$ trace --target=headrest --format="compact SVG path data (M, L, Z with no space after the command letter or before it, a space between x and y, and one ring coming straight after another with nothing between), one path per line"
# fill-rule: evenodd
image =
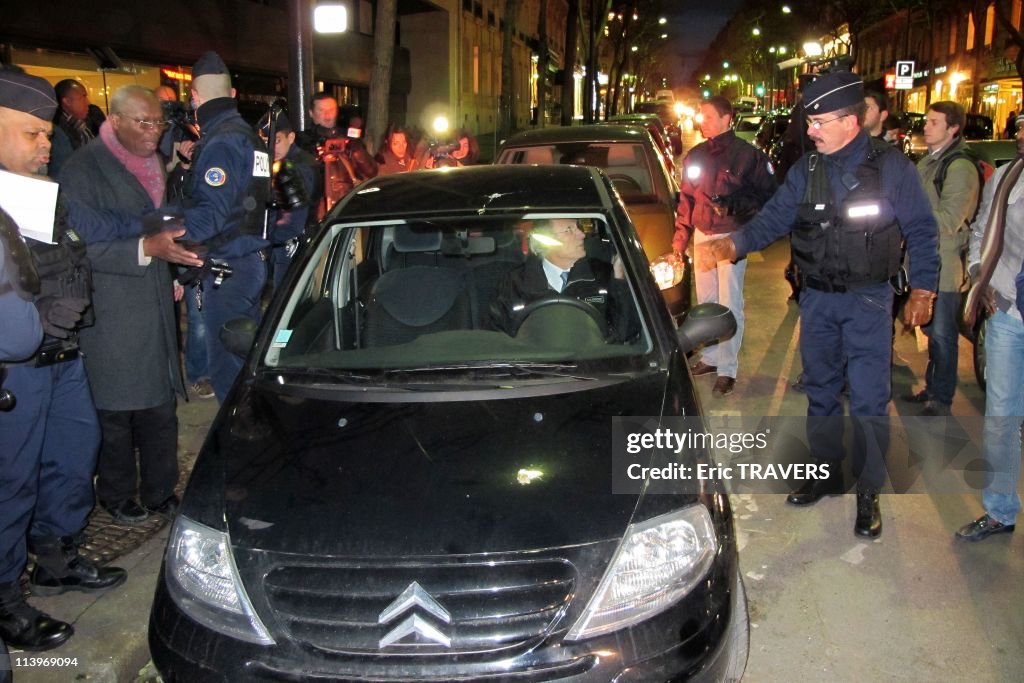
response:
M440 230L402 225L395 228L393 240L394 250L400 253L421 252L440 251L442 243L442 236Z

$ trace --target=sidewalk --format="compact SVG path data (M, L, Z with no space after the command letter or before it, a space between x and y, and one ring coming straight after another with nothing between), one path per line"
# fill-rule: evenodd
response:
M93 561L123 567L129 572L125 585L100 594L69 593L49 598L29 596L30 604L54 617L73 623L76 633L64 646L44 653L25 653L12 650L11 655L15 683L57 683L85 681L104 683L158 680L154 677L139 675L150 659L147 640L149 611L170 527L166 520L154 518L135 528L116 525L106 513L97 507L90 519L86 532L89 539L83 550ZM217 401L210 399L179 403L179 496L183 491L195 459L217 410ZM18 657L42 659L49 658L50 666L19 666Z

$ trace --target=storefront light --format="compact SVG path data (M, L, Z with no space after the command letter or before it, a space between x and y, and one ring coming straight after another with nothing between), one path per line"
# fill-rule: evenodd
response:
M337 3L323 3L317 5L314 10L314 28L317 33L341 33L347 31L347 9L344 5Z

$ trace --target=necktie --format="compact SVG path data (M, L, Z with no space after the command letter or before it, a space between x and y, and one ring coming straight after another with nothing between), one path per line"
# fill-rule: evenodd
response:
M568 278L569 274L568 271L563 271L560 276L562 285L560 291L561 292L565 290L568 282Z

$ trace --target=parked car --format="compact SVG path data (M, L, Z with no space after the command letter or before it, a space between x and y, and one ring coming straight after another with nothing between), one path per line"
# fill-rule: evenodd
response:
M654 114L635 114L630 114L611 116L606 123L613 125L640 125L646 128L651 135L658 147L669 171L673 176L677 175L675 159L672 151L671 140L659 117Z
M657 115L661 120L670 137L673 154L677 156L682 153L682 141L679 116L671 103L660 101L658 102L644 102L637 104L634 108L634 113L652 113Z
M785 132L789 123L790 113L787 111L776 111L764 116L754 136L752 143L755 147L768 154L775 142L780 139Z
M967 144L976 155L994 169L1014 160L1017 155L1017 144L1015 140L967 140Z
M765 116L763 113L741 113L737 112L732 123L732 127L736 136L741 139L753 143L756 135Z
M734 331L736 319L720 305L697 307L677 332L662 303L633 229L607 177L594 168L481 166L390 175L369 180L340 201L293 264L256 334L243 324L229 325L227 340L234 351L251 352L199 455L170 536L150 616L149 641L153 661L164 681L344 680L349 681L651 681L698 675L704 680L739 680L745 666L749 625L729 501L720 481L708 479L697 493L612 493L613 416L699 416L699 406L685 362L686 349ZM495 281L523 262L523 227L543 218L572 218L621 265L628 307L639 323L634 337L609 343L588 302L554 295L526 307L515 335L483 325ZM679 463L705 462L706 451L681 451Z
M631 126L611 125L590 125L530 130L514 135L503 144L496 157L495 164L577 164L593 166L604 170L624 202L630 219L635 226L647 257L666 275L659 280L666 303L674 318L679 319L690 306L692 275L688 262L681 268L667 268L675 229L674 221L679 189L677 179L669 171L648 131Z

